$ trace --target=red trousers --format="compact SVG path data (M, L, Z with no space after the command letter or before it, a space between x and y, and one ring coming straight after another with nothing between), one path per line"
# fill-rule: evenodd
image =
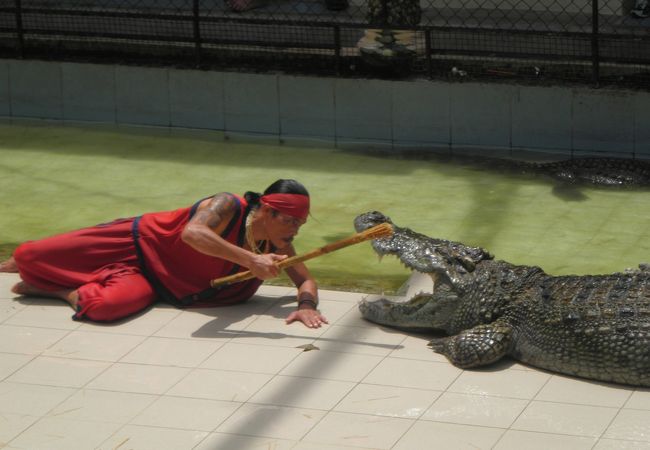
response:
M133 219L122 219L111 223L83 229L36 241L26 242L17 248L14 255L21 277L24 281L40 289L52 292L69 289L77 289L79 297L75 319L87 318L96 321L112 321L135 313L151 305L156 299L156 294L151 286L140 270L131 231Z

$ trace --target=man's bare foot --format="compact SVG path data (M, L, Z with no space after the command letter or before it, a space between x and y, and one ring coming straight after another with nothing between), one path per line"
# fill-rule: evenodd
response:
M13 286L11 290L15 294L27 296L40 296L51 297L55 294L37 288L23 281L20 281Z
M24 281L20 281L13 286L11 290L14 293L18 295L43 297L58 298L64 300L75 309L78 301L78 294L76 289L72 289L56 291L46 291L35 287Z
M9 259L2 262L0 262L0 272L11 273L18 273L18 268L15 260L12 256Z

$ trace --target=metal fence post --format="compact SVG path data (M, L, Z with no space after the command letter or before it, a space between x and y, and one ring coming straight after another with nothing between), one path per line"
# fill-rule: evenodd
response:
M16 31L18 52L21 59L24 58L24 33L22 17L22 7L21 0L15 0L15 13Z
M598 0L592 0L592 40L591 44L592 52L592 72L593 80L598 86L599 82L599 64L600 60L599 51L599 5Z
M200 65L202 61L201 34L200 29L200 19L199 4L199 0L193 0L193 35L195 47L195 62L196 66Z
M338 75L340 75L341 63L341 31L339 25L335 25L334 30L335 57L336 73Z
M426 66L429 79L433 79L433 72L432 55L431 28L426 28L425 33L425 44Z

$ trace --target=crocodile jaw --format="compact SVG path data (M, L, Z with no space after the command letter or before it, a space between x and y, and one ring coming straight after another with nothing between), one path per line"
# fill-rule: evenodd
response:
M372 243L373 248L379 256L390 255L396 256L410 270L432 275L455 286L462 286L466 274L473 272L477 263L483 260L492 259L492 255L478 247L470 247L458 242L433 238L393 224L390 218L377 211L373 211L355 217L354 225L357 232L361 232L373 226L383 223L392 224L393 234L388 237L375 239Z
M426 303L432 302L435 289L435 282L432 282L432 277L427 274L414 272L400 288L396 296L385 297L380 295L369 295L359 302L358 307L364 319L380 324L403 329L429 331L434 327L432 317L424 312L431 309Z
M428 237L408 229L395 226L388 217L376 211L358 215L355 221L355 228L359 232L382 223L390 223L393 227L393 234L388 237L375 239L372 244L375 251L380 257L391 255L397 257L406 268L420 274L418 277L427 277L434 283L430 284L431 292L421 292L417 289L405 289L407 297L413 295L409 300L393 301L383 298L372 301L365 299L359 306L362 315L370 321L399 328L447 330L458 305L458 293L462 291L465 275L474 270L476 263L491 256L481 248L467 247L462 244Z

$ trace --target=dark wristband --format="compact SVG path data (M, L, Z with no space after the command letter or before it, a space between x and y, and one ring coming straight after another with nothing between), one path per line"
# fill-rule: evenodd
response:
M309 305L312 307L308 309L312 309L316 310L318 305L317 302L311 299L303 299L298 301L298 309L305 309L301 307L304 305Z

